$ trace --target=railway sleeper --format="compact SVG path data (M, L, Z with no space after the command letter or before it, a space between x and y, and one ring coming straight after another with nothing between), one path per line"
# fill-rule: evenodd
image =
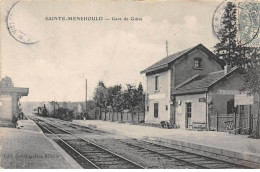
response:
M168 153L164 155L174 157L177 156L187 156L187 154L179 153Z
M97 159L106 161L108 159L112 160L113 159L114 161L121 160L119 158L111 156L112 155L108 155L104 156L105 155L99 156L93 155L91 156L87 155L83 155L86 156L88 159L99 160Z
M99 161L93 160L93 162L99 166L108 165L122 165L126 163L121 163L113 161L114 162L108 161Z
M101 154L104 153L98 150L96 151L91 151L79 150L83 153L90 154Z
M177 156L175 155L174 157L184 160L189 160L194 158L198 158L195 156L189 155L185 155L181 156L183 155Z

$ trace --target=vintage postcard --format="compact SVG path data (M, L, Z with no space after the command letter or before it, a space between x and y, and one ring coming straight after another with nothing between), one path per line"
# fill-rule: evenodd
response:
M260 56L260 1L228 0L83 0L0 0L0 7L0 168L5 169L260 169Z

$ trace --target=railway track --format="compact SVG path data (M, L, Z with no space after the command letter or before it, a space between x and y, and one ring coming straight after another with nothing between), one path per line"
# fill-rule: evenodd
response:
M163 159L169 163L175 163L175 166L179 166L185 168L192 168L207 169L232 168L238 169L239 168L250 168L245 166L239 165L233 163L227 162L212 158L197 154L166 146L155 143L152 143L148 141L133 139L121 140L123 139L112 139L108 137L107 138L99 141L102 142L98 145L106 145L103 143L108 142L107 144L113 143L115 149L123 144L128 147L127 149L131 148L131 152L141 153L140 156L145 155L150 158L154 157ZM81 126L76 124L69 124L65 122L60 121L59 124L64 126L73 128L75 133L78 131L82 132L99 134L106 133L103 131L99 133L99 130L93 129L85 126ZM58 134L63 134L67 132L67 131L56 126L51 125L50 130L54 130ZM80 152L83 152L83 154L91 154L92 149L85 151L84 144L78 144L77 146ZM73 138L68 140L64 140L71 145L75 145L81 141L76 140L76 144ZM106 162L106 158L99 157L102 153L97 152L97 157L100 158L100 162ZM110 167L115 168L116 164L115 163L116 159L111 161ZM107 164L103 164L102 168L109 168L109 161ZM123 167L123 163L119 163L119 168ZM126 165L125 168L129 168Z
M242 169L249 168L244 166L243 166L223 161L196 154L165 146L154 143L152 143L148 141L142 141L134 139L129 140L125 141L119 140L122 142L132 147L135 147L141 150L146 150L146 151L155 153L162 156L167 157L170 159L174 159L178 160L187 164L187 163L192 165L197 168L206 169L220 169L224 168L229 169L235 168L236 169L240 168Z
M47 123L42 120L34 120L38 125L45 133L55 135L57 139L54 140L68 153L84 168L90 169L94 168L99 169L140 169L144 168L144 167L134 162L108 150L90 141L84 139L60 128L54 125Z

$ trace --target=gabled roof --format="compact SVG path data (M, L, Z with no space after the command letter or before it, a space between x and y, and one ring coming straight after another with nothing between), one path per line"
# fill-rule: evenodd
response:
M224 70L219 71L210 73L207 75L199 75L191 80L180 86L175 88L173 91L173 93L174 95L181 94L193 93L204 92L208 91L208 88L214 85L223 79L229 76L235 72L238 68L237 66L236 68L232 68L230 72L226 74L224 74Z
M213 57L219 64L224 65L222 61L218 58L209 50L204 46L202 44L198 44L200 45L194 46L192 47L187 49L171 55L164 58L151 66L140 72L141 74L149 72L163 68L167 68L169 64L169 63L173 62L178 59L182 57L193 50L198 48L202 48L203 49Z

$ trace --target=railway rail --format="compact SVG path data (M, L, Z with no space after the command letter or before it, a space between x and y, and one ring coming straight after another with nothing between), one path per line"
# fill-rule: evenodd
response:
M195 167L203 169L207 169L214 168L212 169L219 168L243 168L241 169L248 168L248 167L243 166L223 161L201 155L196 154L165 146L147 141L141 141L134 139L130 139L132 140L125 141L119 140L123 142L128 145L134 147L158 154L162 156L167 157L170 159L175 159L180 161L186 163L193 165Z
M55 141L68 153L84 168L108 169L140 169L144 168L144 167L111 151L83 138L80 137L73 134L68 131L46 122L42 120L33 119L38 125L45 133L55 135L57 139Z
M126 140L118 139L112 139L115 147L119 146L123 144L130 148L134 151L148 155L150 157L158 157L166 159L167 161L176 163L176 166L181 166L185 168L194 168L205 169L214 168L212 169L221 168L251 168L249 167L240 165L220 160L197 154L174 148L147 141L134 139L131 138ZM103 153L95 150L94 148L86 149L88 145L87 143L90 143L96 147L100 147L107 152L113 153L97 144L90 141L74 135L70 132L57 126L43 120L40 122L45 123L50 130L59 135L64 134L70 134L71 137L76 137L77 139L66 138L58 144L64 147L65 146L61 144L69 145L73 148L77 150L83 156L89 160L96 161L92 160L95 156L99 168L145 168L142 166L137 164L132 162L132 161L120 156L121 155L116 154L117 159ZM102 134L106 133L106 132L75 124L59 121L57 124L73 128L77 134L77 131L89 133ZM125 161L126 162L134 163L131 165L124 165ZM91 158L85 157L87 155L93 156ZM107 140L111 140L111 138L107 138ZM122 163L121 157L124 159ZM101 141L102 142L106 142L105 140ZM118 164L116 163L118 160Z

